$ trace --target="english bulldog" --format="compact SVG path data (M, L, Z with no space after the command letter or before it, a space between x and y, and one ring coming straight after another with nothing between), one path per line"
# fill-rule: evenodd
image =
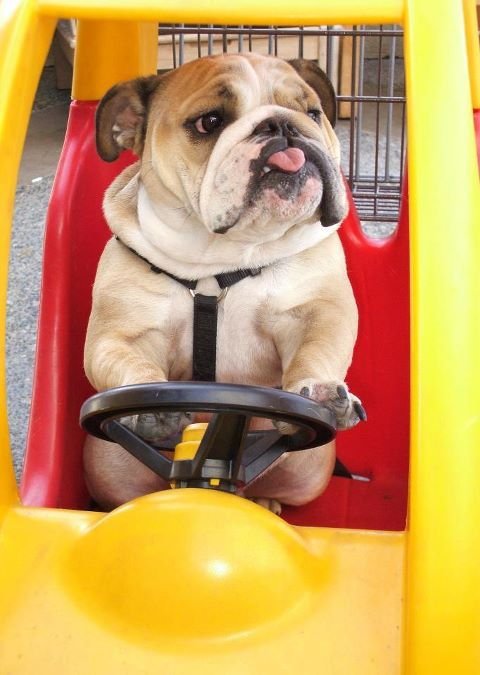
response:
M96 119L96 141L99 154L105 161L113 161L129 147L140 159L123 171L106 191L103 210L113 234L99 261L85 346L85 371L96 390L141 383L192 379L192 294L177 278L197 281L197 292L218 296L216 379L221 382L278 387L317 400L334 412L339 429L351 427L366 416L360 400L348 390L345 380L357 335L357 309L337 231L347 212L346 192L339 167L339 143L332 129L336 113L335 93L328 78L315 63L249 54L235 54L201 58L168 73L135 79L112 87L99 103ZM246 496L278 513L282 504L300 505L311 501L325 489L334 468L335 450L333 445L286 454L244 491ZM108 510L137 496L167 488L163 480L117 445L90 438L85 445L84 462L87 483L94 499ZM176 433L190 421L183 415L139 415L133 423L137 431L161 447L162 440ZM221 294L216 275L244 269L257 270Z

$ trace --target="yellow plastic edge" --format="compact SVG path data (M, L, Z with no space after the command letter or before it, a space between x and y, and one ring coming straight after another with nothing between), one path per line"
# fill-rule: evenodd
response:
M0 79L2 92L0 110L0 315L0 518L6 506L17 501L17 493L10 452L7 412L6 387L6 350L5 346L6 326L6 305L10 231L17 175L32 103L38 81L51 41L56 21L49 17L40 17L36 12L35 2L28 0L8 0L0 3Z
M480 527L480 491L477 484L480 473L480 392L477 381L480 370L480 191L472 115L468 65L462 3L440 0L434 3L407 1L405 27L405 47L408 113L408 157L410 200L411 302L411 374L412 378L410 492L407 570L405 666L408 674L457 673L476 675L480 672Z
M120 21L102 21L82 20L77 23L77 29L72 96L76 100L99 100L111 86L120 81L156 73L157 69L158 27L157 23L144 23Z
M336 0L336 2L319 2L315 0L300 0L296 2L289 0L266 0L262 2L255 0L244 0L240 2L229 2L206 0L165 0L159 3L155 0L73 0L66 1L47 0L38 0L39 12L57 17L66 16L81 18L104 20L127 20L145 21L156 20L166 23L239 24L258 25L310 25L344 23L400 23L402 19L404 2L400 0L371 0L367 3L362 0Z
M464 7L467 47L469 66L472 101L472 105L474 109L480 109L480 53L476 4L475 0L464 0Z

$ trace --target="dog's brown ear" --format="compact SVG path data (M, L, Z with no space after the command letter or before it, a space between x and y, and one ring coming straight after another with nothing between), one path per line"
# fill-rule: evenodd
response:
M337 108L335 90L329 78L315 62L305 59L295 59L287 61L319 96L323 110L332 127L334 127L337 119Z
M103 160L110 162L116 160L123 149L130 148L138 155L142 153L146 126L146 120L149 98L158 85L160 77L155 75L148 77L143 77L120 83L112 87L104 96L98 106L96 113L96 144L98 153Z

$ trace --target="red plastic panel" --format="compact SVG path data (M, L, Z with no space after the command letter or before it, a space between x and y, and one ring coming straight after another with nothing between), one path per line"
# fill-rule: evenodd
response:
M35 378L27 452L21 491L24 504L81 508L88 503L82 474L81 457L84 436L78 425L79 409L85 398L92 393L83 371L83 343L90 309L91 291L98 259L109 234L101 212L102 194L113 179L133 158L126 153L114 164L103 163L97 156L94 145L94 102L72 103L66 138L53 190L47 221ZM389 529L403 529L405 522L408 467L409 404L408 211L404 202L398 232L386 241L378 242L363 236L353 204L341 231L347 257L349 273L360 310L360 331L353 364L347 380L351 388L364 401L369 417L368 423L339 435L338 454L351 471L372 478L368 484L335 477L324 495L305 507L284 509L286 519L296 524Z
M370 479L369 483L334 477L323 496L304 507L285 509L285 518L295 524L323 523L332 526L365 527L377 529L405 529L408 477L409 419L409 262L408 239L408 204L403 198L398 228L394 235L385 240L373 240L363 235L353 203L348 217L341 229L341 237L346 252L348 271L359 309L359 334L352 365L346 379L350 389L362 399L368 414L368 422L337 436L337 454L352 472Z
M21 488L22 499L26 504L70 508L83 507L87 502L87 494L84 486L81 453L84 437L78 421L81 404L93 392L83 372L83 348L91 301L91 291L100 254L110 234L102 215L103 192L120 171L133 160L126 153L114 164L105 163L97 155L94 143L94 113L97 102L72 102L65 142L59 163L47 215L34 382L30 422Z

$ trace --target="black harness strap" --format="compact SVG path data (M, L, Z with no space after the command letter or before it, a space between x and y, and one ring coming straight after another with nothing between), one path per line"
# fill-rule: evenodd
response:
M250 276L256 276L262 272L262 268L258 268L254 269L246 269L214 275L217 282L222 290L229 287L246 278Z
M245 269L219 274L214 276L222 292L218 297L203 295L195 292L198 280L189 280L178 277L156 266L116 236L116 240L126 248L150 266L151 270L157 274L164 274L189 289L194 299L192 380L197 381L207 381L214 382L216 378L216 357L218 303L226 295L227 288L250 276L255 276L261 273L262 268L252 269Z
M218 302L217 297L199 294L195 294L194 299L193 340L193 352L192 377L194 381L207 381L214 382L216 378L216 349L217 327L217 314Z

